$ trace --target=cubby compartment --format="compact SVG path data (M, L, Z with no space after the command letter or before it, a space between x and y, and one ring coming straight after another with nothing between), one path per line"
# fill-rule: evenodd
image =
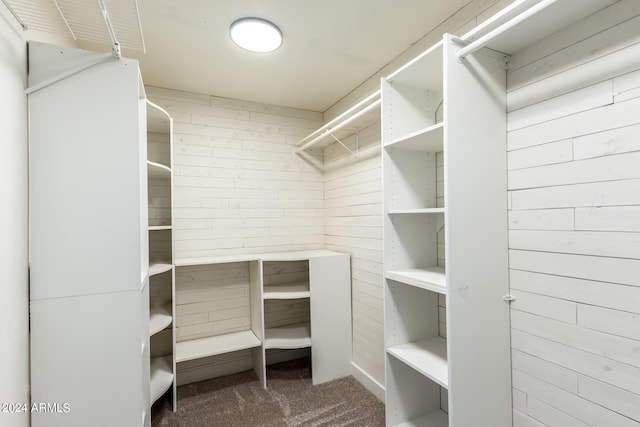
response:
M309 355L312 344L311 323L309 259L299 260L263 261L263 289L265 338L264 342L265 356L267 365L281 361Z
M387 402L388 424L393 426L400 425L428 425L447 426L446 406L449 380L449 372L446 337L440 335L441 323L446 322L441 316L446 315L440 304L442 294L387 279L385 285L385 299L387 307L385 322L387 385L390 398ZM427 418L430 423L421 424L417 421ZM438 424L430 424L437 419Z
M198 265L181 265L176 268L177 293L177 327L176 360L178 364L179 384L186 384L203 378L224 375L229 369L233 371L239 364L249 369L253 366L259 378L263 378L262 355L260 350L263 334L261 290L260 286L261 272L259 261L220 262ZM253 362L246 362L253 358Z
M383 142L384 146L400 144L406 147L416 146L421 147L428 147L432 151L442 151L443 91L443 48L442 43L438 43L406 66L393 80L383 79L382 84L382 126L385 137Z
M433 152L422 150L411 150L392 147L386 147L384 159L385 179L385 189L389 194L388 203L386 207L387 213L392 214L419 213L444 212L444 194L443 190L444 166L438 166L438 161L443 156Z
M429 214L419 213L420 214L388 215L385 219L385 237L390 250L386 254L386 261L385 278L441 293L446 291L446 281L444 263L440 256L444 245L438 243L438 236L444 236L444 213L433 213Z

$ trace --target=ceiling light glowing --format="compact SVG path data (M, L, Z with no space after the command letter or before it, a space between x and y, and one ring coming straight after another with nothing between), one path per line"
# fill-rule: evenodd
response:
M235 21L231 24L230 31L230 36L233 42L240 47L249 51L261 53L274 51L282 45L282 34L279 28L271 22L258 18L243 18Z

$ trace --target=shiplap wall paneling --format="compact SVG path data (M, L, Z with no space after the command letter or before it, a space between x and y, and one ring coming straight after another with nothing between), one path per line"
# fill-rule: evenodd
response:
M170 113L174 120L174 218L177 259L185 259L253 253L314 249L322 248L324 241L323 174L292 152L296 142L321 123L322 113L277 106L151 87L146 87L147 93L152 100Z
M382 208L380 146L380 128L379 124L373 128L368 144L360 135L360 152L371 150L362 146L374 146L378 153L375 157L339 167L331 168L337 156L338 163L345 150L337 147L333 151L330 146L325 151L325 245L328 249L351 254L351 284L353 347L352 359L356 373L365 372L368 380L377 382L378 395L383 394L384 374L384 364L382 284ZM353 162L353 156L346 157Z
M512 305L512 335L514 418L516 426L581 426L602 425L640 427L640 364L637 353L639 348L640 288L637 272L640 268L640 250L638 211L640 190L638 164L640 120L637 115L640 92L640 62L635 52L640 44L637 23L640 18L640 6L637 2L622 0L513 56L508 76L510 104L520 107L509 113L508 155L509 187L512 202L509 213L510 269L511 293L518 298Z

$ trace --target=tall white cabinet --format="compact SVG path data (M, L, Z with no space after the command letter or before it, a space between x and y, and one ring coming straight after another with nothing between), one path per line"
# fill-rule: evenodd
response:
M49 404L45 409L31 413L33 426L116 425L150 425L149 285L146 141L146 102L136 60L110 58L102 54L38 43L29 43L29 86L36 89L29 96L30 130L30 294L31 316L31 382L32 402Z
M480 52L460 62L455 52L459 48L448 34L442 41L382 81L383 178L384 182L384 229L386 414L388 426L481 426L504 427L511 425L510 349L509 342L509 307L502 297L508 294L505 90L506 77L504 56Z

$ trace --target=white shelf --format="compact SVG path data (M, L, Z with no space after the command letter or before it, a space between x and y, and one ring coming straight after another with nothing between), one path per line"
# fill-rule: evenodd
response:
M422 208L418 209L391 209L387 212L392 215L405 214L442 214L445 212L445 208Z
M295 299L310 298L309 282L302 282L300 283L295 283L282 285L264 286L264 299Z
M311 347L311 338L310 325L306 323L273 328L265 329L265 349L293 349Z
M441 267L432 267L430 268L418 268L394 270L387 271L385 277L389 279L413 286L439 293L444 294L446 291L446 281L445 268Z
M156 231L169 230L173 229L171 225L164 225L162 226L150 226L148 227L149 231Z
M246 349L260 346L261 342L251 330L216 336L177 342L176 345L176 362L181 362Z
M387 353L391 355L435 382L444 388L448 388L448 377L447 348L446 338L438 337L433 337L427 339L415 342L395 346L387 348Z
M151 336L163 330L172 323L173 319L171 312L171 307L170 303L165 305L159 305L150 307L149 334Z
M171 169L167 166L151 161L147 161L148 179L161 179L165 178L168 179L171 177Z
M426 415L400 424L395 427L448 427L448 414L441 410L436 410Z
M150 383L150 387L151 405L170 388L174 380L174 376L172 370L172 363L171 356L167 356L163 357L151 358L150 370L151 374Z
M444 123L441 122L434 125L432 125L391 141L384 146L387 148L396 148L417 151L422 151L436 153L444 151Z
M154 263L149 266L149 276L152 276L166 272L171 270L173 266L172 264L160 263Z

